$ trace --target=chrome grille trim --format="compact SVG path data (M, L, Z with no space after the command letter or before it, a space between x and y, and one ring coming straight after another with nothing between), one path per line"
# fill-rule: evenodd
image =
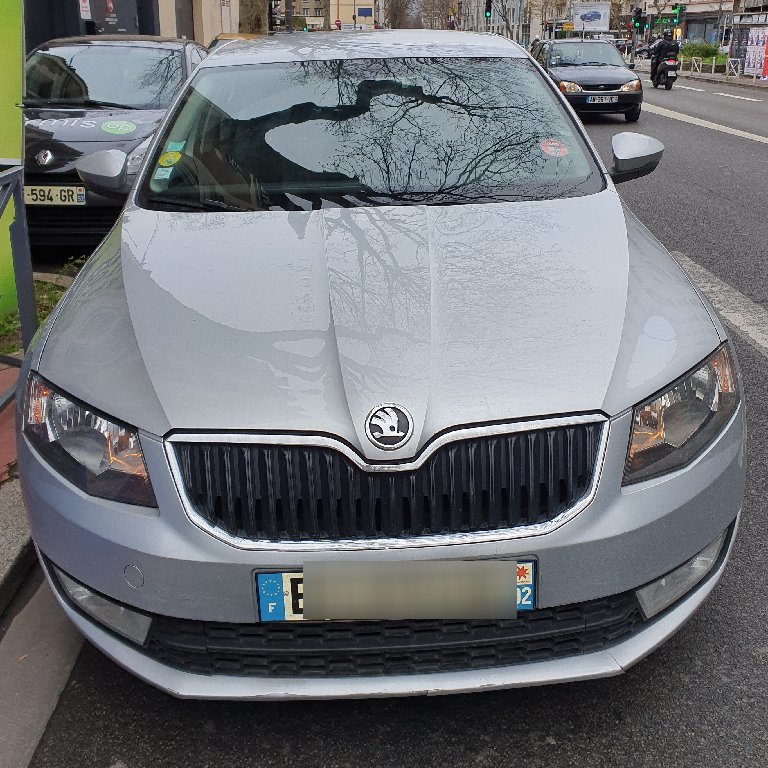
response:
M486 543L512 540L547 534L564 525L590 504L596 493L604 462L610 426L609 420L601 414L589 414L456 429L442 434L427 445L421 454L409 461L393 463L369 463L346 443L328 436L316 435L225 432L194 433L174 432L165 439L164 447L179 498L187 516L194 525L213 537L233 547L246 551L301 552L402 549ZM415 536L410 538L389 538L294 540L263 540L238 537L210 524L195 508L187 494L180 465L173 443L216 443L308 446L336 450L365 472L393 472L419 469L439 448L460 440L572 426L583 424L601 424L593 475L588 491L581 500L551 520L539 523L505 529Z

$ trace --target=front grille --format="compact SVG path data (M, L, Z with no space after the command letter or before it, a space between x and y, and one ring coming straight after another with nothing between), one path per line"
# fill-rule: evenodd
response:
M369 472L360 468L337 449L300 445L280 445L173 442L181 477L191 507L211 527L240 538L279 541L298 541L408 537L453 533L503 530L550 521L577 503L588 493L595 469L602 424L594 423L459 440L438 448L418 469Z
M644 624L632 592L593 601L532 611L514 619L493 621L463 620L438 621L432 620L348 622L300 622L245 624L206 622L160 617L154 617L143 652L162 663L191 673L263 677L328 677L409 674L481 669L574 656L604 649L629 637Z
M85 241L96 244L106 235L118 219L121 207L93 206L42 206L28 205L26 211L30 241L34 244L68 244L74 241Z
M620 91L621 84L589 84L583 86L583 90L592 92L596 91L605 92L616 92Z

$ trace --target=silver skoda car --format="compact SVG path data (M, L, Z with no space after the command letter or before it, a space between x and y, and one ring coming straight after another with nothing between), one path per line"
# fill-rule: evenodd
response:
M739 369L723 326L669 254L623 205L614 185L654 170L664 146L634 132L614 136L612 166L606 169L562 96L522 48L497 36L399 31L301 36L229 44L203 61L161 124L122 216L37 337L25 361L18 399L18 455L30 526L47 577L64 611L91 642L137 676L177 696L210 698L310 698L448 693L568 681L618 674L652 651L688 619L719 581L733 544L744 492L744 410ZM125 155L111 149L78 161L80 177L93 190L118 188L125 182Z

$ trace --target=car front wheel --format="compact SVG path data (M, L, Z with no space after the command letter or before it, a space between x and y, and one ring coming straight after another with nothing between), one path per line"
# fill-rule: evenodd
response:
M638 122L641 112L641 105L640 104L633 106L630 110L625 113L625 118L627 122Z

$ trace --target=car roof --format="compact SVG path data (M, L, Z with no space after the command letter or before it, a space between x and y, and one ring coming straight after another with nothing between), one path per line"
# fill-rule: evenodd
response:
M199 66L204 68L264 63L369 58L426 57L485 57L528 58L528 53L518 45L500 36L482 33L428 30L377 30L379 31L288 33L265 36L258 40L235 40L213 51Z
M126 45L148 47L158 46L167 48L172 47L180 48L189 43L193 43L194 41L170 37L142 35L100 35L96 36L81 36L53 39L38 46L38 50L53 47L72 45Z
M624 40L619 38L603 39L593 39L567 38L569 39L563 39L551 41L555 45L559 44L574 43L597 44L613 44L614 41L619 40Z

